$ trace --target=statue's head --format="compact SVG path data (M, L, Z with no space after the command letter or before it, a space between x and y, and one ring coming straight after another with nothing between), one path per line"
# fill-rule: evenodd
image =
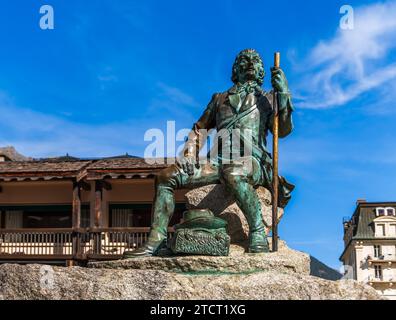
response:
M245 49L240 52L237 56L233 65L232 72L232 80L235 84L239 82L244 83L247 81L256 81L259 85L263 84L265 75L264 66L261 58L257 51L253 49Z

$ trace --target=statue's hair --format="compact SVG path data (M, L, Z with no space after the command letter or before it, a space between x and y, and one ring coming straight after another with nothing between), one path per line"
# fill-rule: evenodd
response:
M257 82L260 86L263 84L265 75L264 66L263 62L258 52L254 49L243 49L237 56L234 62L232 69L232 75L231 79L234 84L238 83L238 70L240 57L245 54L255 54L259 59L261 63L261 65L258 76Z

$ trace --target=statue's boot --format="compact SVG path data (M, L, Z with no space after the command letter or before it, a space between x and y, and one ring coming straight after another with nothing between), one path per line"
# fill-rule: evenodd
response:
M175 206L174 193L174 189L166 183L161 183L161 178L156 180L156 194L153 209L153 220L149 236L148 241L139 248L132 251L125 251L123 257L128 258L152 256L156 254L162 247L166 245L167 235L167 230L170 219L174 211Z
M249 245L248 252L257 253L269 252L269 246L265 230L265 226L263 221L261 205L256 191L251 184L248 183L246 177L239 175L226 175L225 178L228 188L234 196L237 204L244 214L247 220L249 227Z
M265 233L265 229L261 229L263 230L258 230L249 233L249 245L248 252L253 253L264 253L269 252L269 244Z
M130 251L126 251L122 254L124 259L139 257L144 257L156 255L156 254L166 243L166 238L165 238L154 230L151 230L149 238L147 242L137 249Z
M260 253L269 252L269 245L265 231L265 226L263 222L261 207L258 197L254 189L253 191L257 199L257 206L253 195L249 202L253 205L254 210L249 210L245 215L249 225L249 245L248 252L253 253Z

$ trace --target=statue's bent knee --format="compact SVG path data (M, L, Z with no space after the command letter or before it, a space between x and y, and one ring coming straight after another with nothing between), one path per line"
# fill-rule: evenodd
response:
M248 177L245 175L241 173L233 171L234 170L226 170L222 172L222 179L226 186L231 187L231 188L245 182L248 182Z
M180 171L176 165L171 165L171 166L162 170L156 175L155 182L156 186L168 187L174 189L176 189L178 185L178 176L180 175Z

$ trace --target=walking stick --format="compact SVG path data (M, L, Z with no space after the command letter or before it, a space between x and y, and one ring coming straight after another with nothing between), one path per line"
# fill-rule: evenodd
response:
M278 148L279 126L279 113L276 89L274 87L273 94L273 112L274 116L273 121L273 164L272 195L272 251L274 252L278 251L278 194L279 190L278 187L279 183L278 174ZM274 68L280 68L280 53L275 51L274 58Z

